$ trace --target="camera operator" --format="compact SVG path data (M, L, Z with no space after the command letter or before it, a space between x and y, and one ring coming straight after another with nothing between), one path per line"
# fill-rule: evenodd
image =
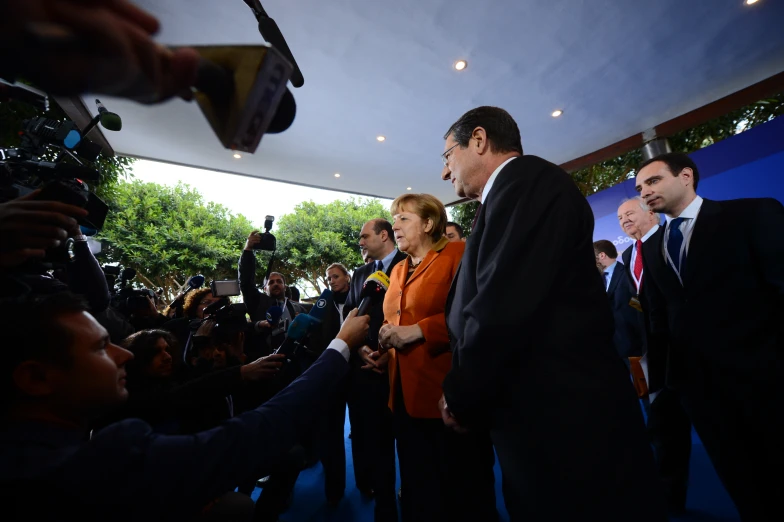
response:
M368 330L368 318L350 314L339 333L318 361L302 376L266 404L223 423L220 427L188 437L153 434L149 424L134 418L108 426L88 439L87 425L95 415L127 399L125 365L133 358L130 352L110 343L106 331L86 312L83 304L67 292L36 299L28 297L0 302L0 326L6 334L10 348L0 363L4 388L0 429L0 481L5 513L11 520L26 519L135 520L194 520L205 505L234 488L237 483L267 463L280 458L281 448L289 448L306 430L321 399L348 371L349 346L362 344ZM40 502L42 492L46 492L46 502Z
M0 204L0 288L0 296L11 297L29 292L44 294L69 290L86 297L92 313L99 314L109 306L111 297L103 271L91 251L74 218L86 216L86 211L78 207L55 201L39 201L35 199L41 191L34 191L28 195ZM72 259L68 259L68 255L60 261L65 266L64 280L58 280L47 273L48 265L40 262L55 249L64 252L67 238L72 238Z
M26 0L22 1L0 0L0 76L10 81L19 75L52 94L75 95L85 92L102 93L148 102L158 102L179 94L187 98L195 81L199 56L195 50L186 48L171 50L156 43L151 37L159 30L159 23L153 16L124 0Z

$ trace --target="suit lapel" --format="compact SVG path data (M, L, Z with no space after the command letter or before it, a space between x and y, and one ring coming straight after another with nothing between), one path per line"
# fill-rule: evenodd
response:
M607 291L608 295L613 295L618 285L620 279L624 275L620 272L623 270L623 266L621 263L617 263L613 271L608 289Z
M404 286L408 286L410 284L424 272L441 253L434 250L430 250L421 263L415 270ZM410 262L410 257L405 260L406 265L406 269L408 269Z
M664 261L663 252L663 246L665 226L661 226L654 235L647 240L643 245L643 258L644 262L643 279L643 288L645 284L646 273L654 276L665 293L672 292L683 295L683 288L677 276L672 268Z
M711 250L709 246L714 237L718 232L720 221L720 208L717 202L710 200L703 200L703 202L696 220L691 236L688 247L688 252L685 261L685 267L682 276L685 285L688 281L692 281L696 274L699 266L704 266L710 262L709 257Z

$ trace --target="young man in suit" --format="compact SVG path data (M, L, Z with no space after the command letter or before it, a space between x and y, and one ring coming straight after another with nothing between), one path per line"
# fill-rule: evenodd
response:
M383 307L379 304L369 308L370 328L368 336L360 351L352 357L349 375L350 387L348 406L352 432L351 444L357 487L366 495L375 497L375 522L397 521L397 505L395 495L396 472L395 465L395 447L391 413L387 405L389 393L388 375L377 368L382 364L372 356L378 349L378 332L383 322ZM345 314L360 305L362 288L369 275L379 270L389 275L395 265L407 257L396 248L391 224L387 220L379 218L366 222L359 233L359 248L374 260L354 270L348 297L343 310Z
M684 512L686 507L690 457L692 444L691 423L682 406L680 397L676 391L667 389L649 390L649 396L644 398L648 419L648 431L653 447L660 478L664 486L669 515L676 516ZM642 247L659 229L660 215L650 209L640 197L635 197L622 203L618 210L619 225L627 235L634 240L634 244L623 252L622 256L624 273L633 290L637 305L632 309L635 316L635 340L641 344L641 352L647 365L647 325L648 313L646 301Z
M666 222L643 246L645 284L650 316L648 362L651 387L657 389L665 386L679 390L684 406L719 475L743 520L776 520L780 515L779 499L784 483L780 471L784 463L784 449L775 415L784 400L782 382L784 342L784 206L773 198L714 201L698 197L699 172L696 165L686 154L672 153L655 157L641 165L636 178L636 188L652 211L665 214Z
M504 499L512 520L585 520L628 521L630 516L638 520L663 522L666 518L640 408L627 371L612 345L613 322L604 287L597 276L592 241L594 215L567 172L541 158L523 155L519 129L507 111L493 107L481 107L466 113L446 132L442 179L451 181L458 196L480 200L482 205L447 303L446 315L453 355L452 369L443 383L442 416L448 427L490 430L503 473Z
M623 361L628 366L628 357L633 356L641 356L641 335L635 330L636 322L635 311L630 306L630 302L633 296L632 286L624 274L624 265L617 261L618 255L617 249L613 243L607 240L600 240L593 243L597 262L612 310L615 323L613 340L616 350Z

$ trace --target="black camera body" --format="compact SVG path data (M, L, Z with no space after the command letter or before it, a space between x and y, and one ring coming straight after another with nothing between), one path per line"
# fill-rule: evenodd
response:
M120 289L117 295L119 302L119 310L129 316L140 311L149 309L149 303L148 298L155 300L156 295L154 291L146 288L138 289L128 287Z
M273 252L276 250L276 237L270 233L274 220L274 216L266 215L264 225L265 231L260 236L261 240L253 246L254 250L268 251Z

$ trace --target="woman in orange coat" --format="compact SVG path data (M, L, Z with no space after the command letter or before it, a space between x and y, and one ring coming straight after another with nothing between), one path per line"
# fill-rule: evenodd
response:
M488 437L480 459L484 464L478 474L472 456L477 454L474 436L454 433L444 427L438 406L443 380L450 369L452 356L445 318L446 302L452 280L456 274L465 246L462 242L450 243L445 236L447 218L445 208L437 198L426 194L405 194L394 201L390 209L394 217L393 228L398 248L409 256L393 269L384 303L385 323L378 334L381 347L388 350L388 365L390 384L389 406L393 413L402 487L402 522L421 521L493 520L496 515L492 469L493 456Z

